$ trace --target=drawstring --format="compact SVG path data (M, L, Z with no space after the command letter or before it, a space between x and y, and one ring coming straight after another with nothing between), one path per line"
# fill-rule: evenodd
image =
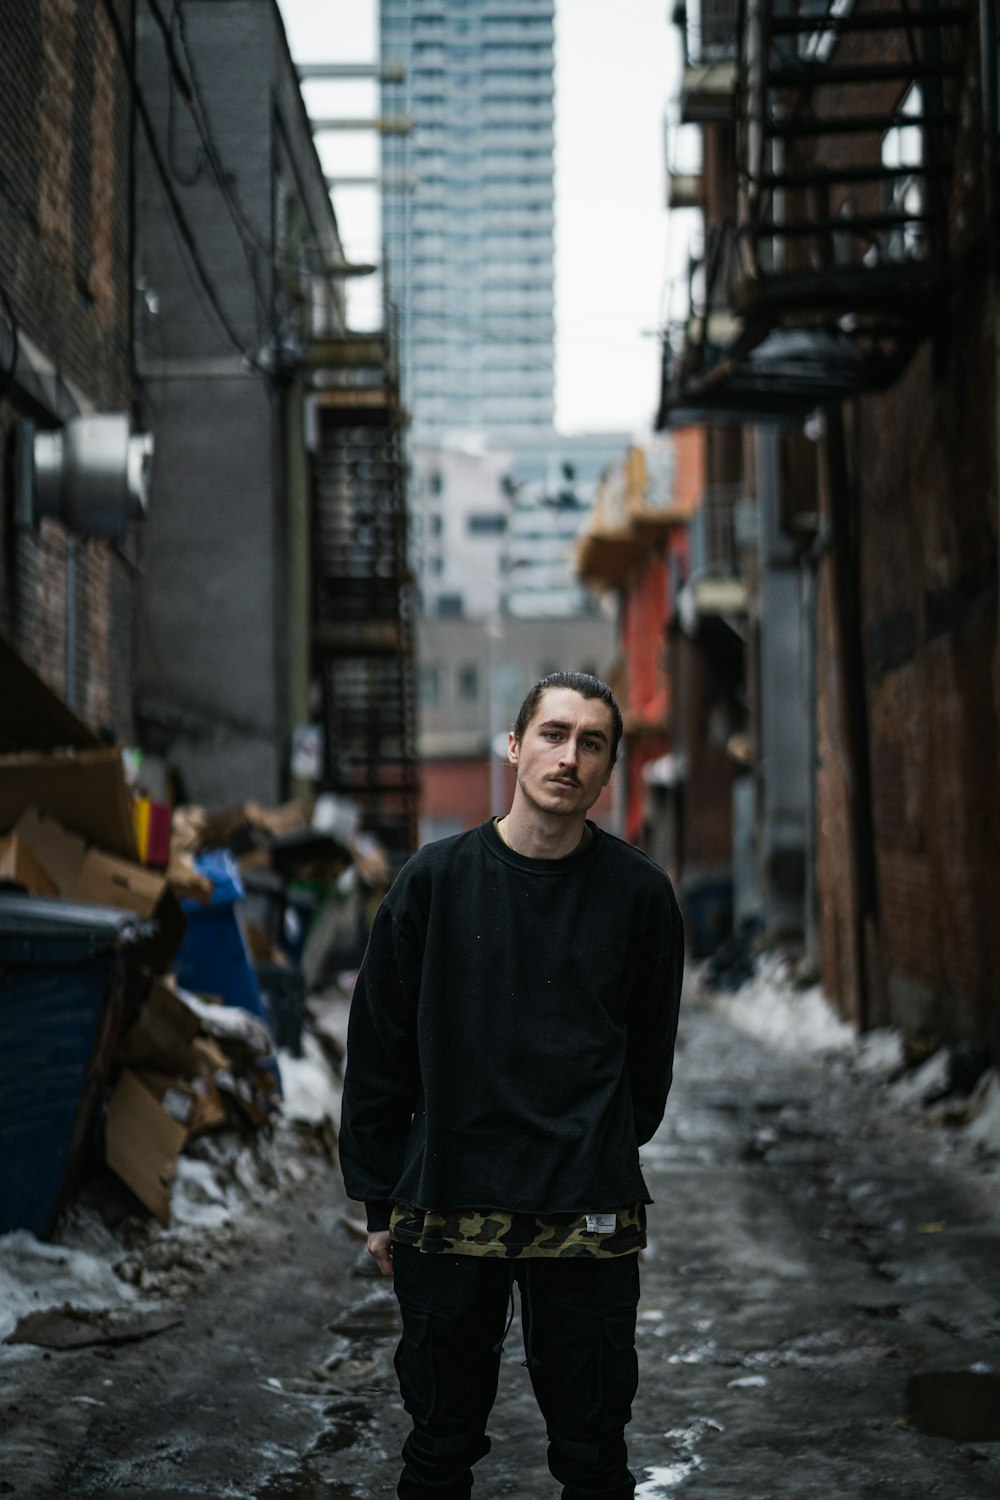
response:
M521 1282L522 1302L522 1314L525 1357L522 1363L530 1372L540 1367L541 1362L532 1351L533 1325L532 1302L532 1278L530 1262L525 1262L523 1278Z
M509 1281L508 1292L510 1307L508 1319L502 1335L498 1343L493 1346L492 1352L499 1357L502 1356L505 1342L513 1321L515 1309L514 1292L515 1266L512 1260L509 1267Z

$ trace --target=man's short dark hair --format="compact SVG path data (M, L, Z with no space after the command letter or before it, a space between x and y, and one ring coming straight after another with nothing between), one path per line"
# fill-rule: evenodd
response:
M622 712L608 683L589 673L566 671L556 671L539 680L529 691L522 704L516 719L513 731L515 739L520 742L537 709L542 696L549 688L566 688L576 692L586 699L599 699L609 708L612 718L612 734L610 767L614 767L623 730Z

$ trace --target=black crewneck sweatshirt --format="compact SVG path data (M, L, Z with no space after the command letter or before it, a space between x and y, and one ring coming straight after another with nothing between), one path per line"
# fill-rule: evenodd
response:
M394 1200L432 1211L459 1207L539 1213L607 1211L650 1199L640 1171L638 1148L653 1135L662 1117L670 1084L683 964L683 931L678 907L668 877L642 853L594 826L587 846L560 860L530 859L509 848L491 823L427 846L405 865L376 916L352 1001L340 1144L346 1191L367 1204L369 1229L387 1229Z

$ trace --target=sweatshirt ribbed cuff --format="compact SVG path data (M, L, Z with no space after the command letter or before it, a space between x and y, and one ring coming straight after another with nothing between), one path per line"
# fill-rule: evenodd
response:
M366 1201L367 1225L369 1233L379 1232L389 1229L393 1205L392 1201Z

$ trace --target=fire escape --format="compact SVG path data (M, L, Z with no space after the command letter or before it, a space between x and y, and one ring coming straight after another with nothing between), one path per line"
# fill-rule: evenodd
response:
M313 618L313 669L321 686L325 761L321 789L348 797L361 809L363 828L381 839L395 868L416 848L418 792L412 598L407 557L407 533L397 376L383 334L353 335L319 341L313 348L316 427L312 494Z
M949 243L968 10L964 6L921 0L866 5L855 0L741 0L734 117L738 188L727 214L707 204L705 256L692 277L693 318L666 342L661 423L693 420L796 421L824 402L891 385L947 305L946 293L958 279L961 248Z

